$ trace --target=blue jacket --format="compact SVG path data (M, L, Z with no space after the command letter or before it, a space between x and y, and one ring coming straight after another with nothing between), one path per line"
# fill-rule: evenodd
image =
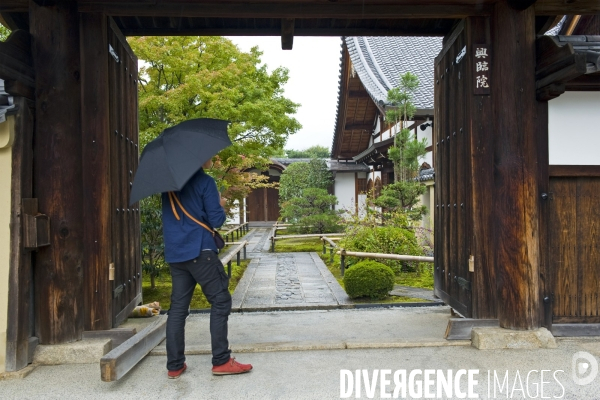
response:
M173 213L169 199L168 193L162 193L162 210L163 234L165 245L165 262L172 263L188 261L199 256L201 251L208 249L218 252L211 233L201 226L191 220L184 214L176 203L174 203L181 220L177 220ZM175 193L189 214L198 220L213 228L222 226L226 219L225 211L220 204L220 196L214 179L200 169L186 184L181 191Z

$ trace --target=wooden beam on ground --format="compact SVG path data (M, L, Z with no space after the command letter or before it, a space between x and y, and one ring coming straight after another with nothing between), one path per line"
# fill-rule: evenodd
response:
M104 330L88 331L84 331L82 337L83 340L88 339L112 339L112 349L116 348L126 341L133 337L137 332L136 328L113 328L115 329Z
M102 357L100 361L101 377L102 381L106 382L110 382L118 380L126 374L154 348L166 337L166 316L157 316L155 321L138 333Z
M553 324L551 331L554 336L559 337L581 337L596 336L600 336L600 324L596 323L566 323L562 324Z
M451 318L448 323L444 338L448 340L471 340L471 330L475 327L499 327L498 319L482 319L460 318Z
M293 18L281 18L281 42L282 50L292 50L293 46L294 33L294 29L295 19Z

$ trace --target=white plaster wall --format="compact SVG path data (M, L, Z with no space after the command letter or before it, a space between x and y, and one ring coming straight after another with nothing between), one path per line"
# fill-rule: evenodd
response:
M355 172L348 173L338 172L336 174L334 185L334 192L338 202L337 206L334 208L337 210L346 210L354 214L356 209L355 202Z
M10 229L9 225L10 221L11 199L11 179L12 143L14 136L14 117L9 116L6 121L0 124L0 373L5 372L6 352L6 339L7 323L9 270L10 252Z
M429 126L424 130L426 131L423 131L419 128L417 128L417 136L418 140L425 138L427 139L427 146L430 146L432 143L432 128L433 127ZM424 158L420 160L420 164L424 163L422 162L427 162L429 165L433 167L432 151L431 153L431 151L426 154Z
M549 164L554 165L600 165L600 92L566 92L559 97L549 101L549 116L548 120L549 136Z

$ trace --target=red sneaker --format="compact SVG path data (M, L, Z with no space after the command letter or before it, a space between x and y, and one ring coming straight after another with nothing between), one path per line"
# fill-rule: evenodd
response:
M232 357L225 363L221 365L217 366L213 366L212 371L213 375L224 375L239 374L248 372L253 369L251 364L242 364L238 362Z
M170 369L168 372L168 378L171 379L175 379L180 377L187 368L187 365L184 363L183 367L181 369L172 371Z

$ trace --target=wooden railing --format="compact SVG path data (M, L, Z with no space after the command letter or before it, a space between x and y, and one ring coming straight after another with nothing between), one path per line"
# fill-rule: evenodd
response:
M340 237L336 237L332 238L325 236L321 236L321 240L323 243L323 253L325 256L326 252L326 243L329 243L330 257L330 263L333 263L334 259L334 252L333 254L334 249L338 247L336 243L334 243L334 240L339 240L342 238Z
M245 261L247 252L245 247L249 244L246 240L241 242L233 242L228 245L236 245L232 249L228 249L227 253L220 259L223 264L227 264L227 273L229 278L231 278L231 264L233 256L236 256L237 264L239 267L241 259L240 252L243 252L243 258Z
M348 256L363 258L384 259L388 259L402 261L410 261L423 262L434 263L434 257L421 256L403 255L380 253L352 252L342 249L336 253L341 256L340 259L340 263L341 275L343 276L345 272L345 257Z
M225 242L229 242L229 237L231 234L231 241L235 240L234 239L234 234L236 235L236 239L239 239L243 234L248 232L249 228L248 226L248 222L246 222L237 226L236 226L221 234L222 236L225 240Z
M288 235L276 236L276 227L274 227L272 234L270 238L271 242L271 252L275 252L275 241L277 240L295 238L320 238L324 236L329 236L327 237L336 236L342 236L345 234L341 233L318 234L308 234Z

